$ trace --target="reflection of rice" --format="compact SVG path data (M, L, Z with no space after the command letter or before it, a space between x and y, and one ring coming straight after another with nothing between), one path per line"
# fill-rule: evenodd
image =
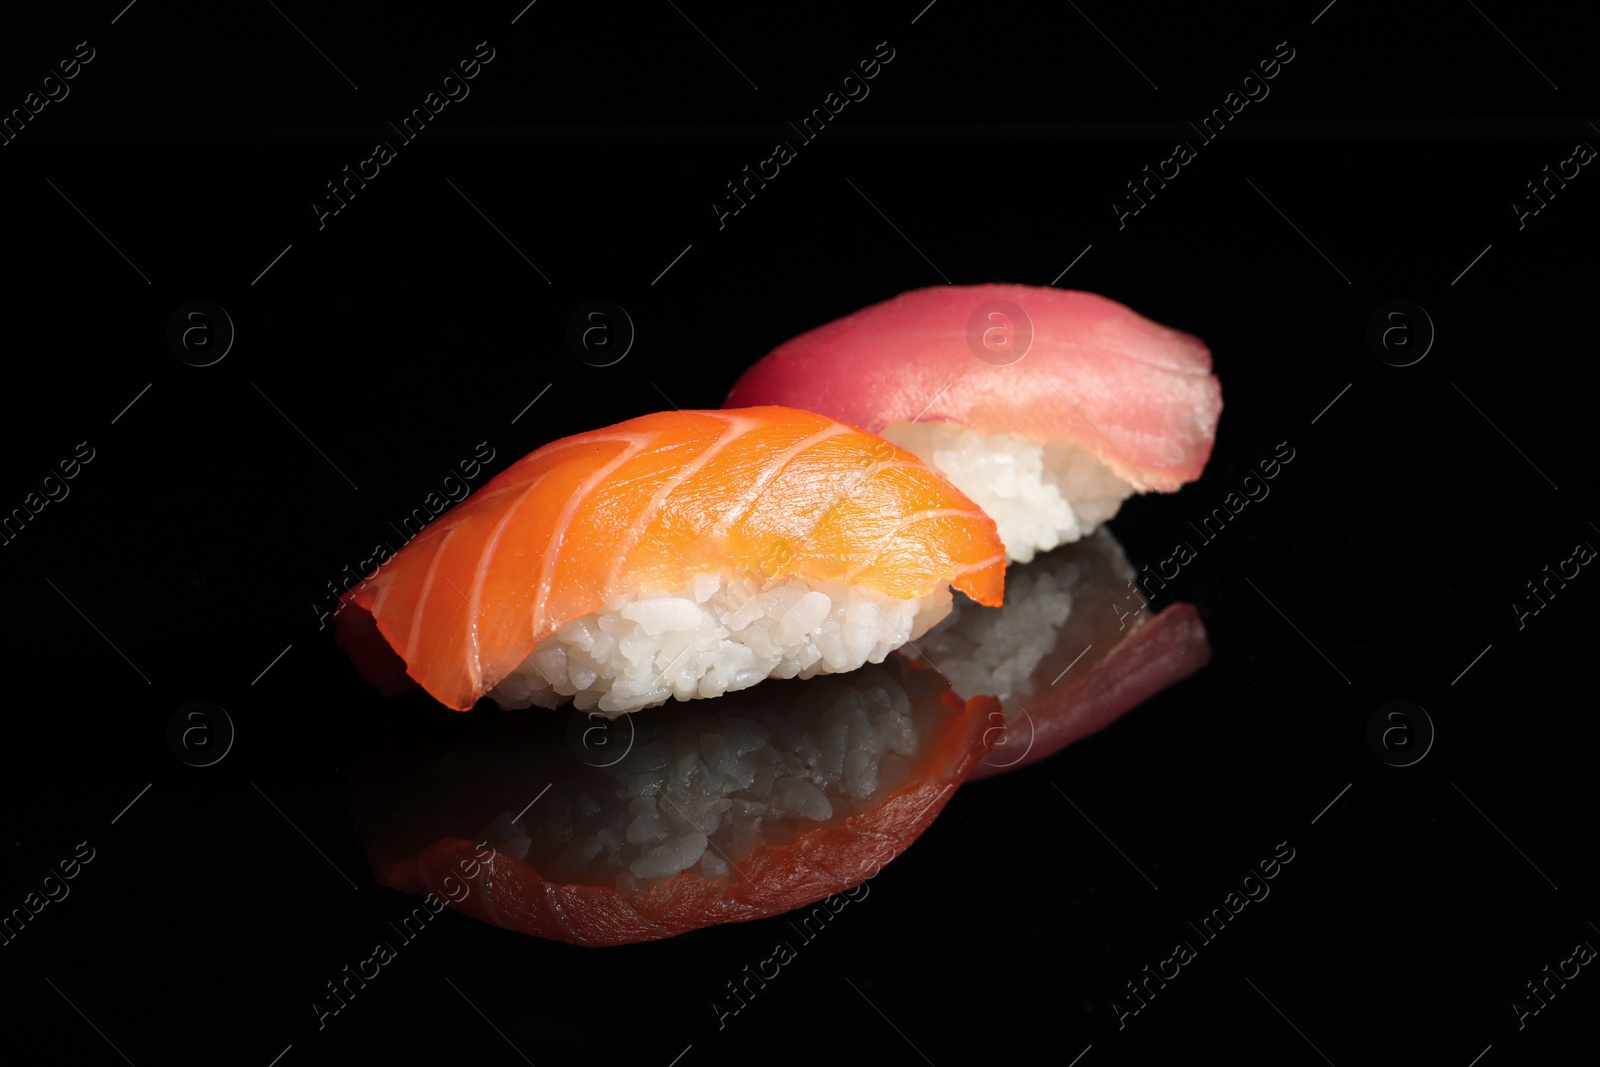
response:
M1030 565L1015 568L1007 578L1006 601L1003 609L986 609L958 594L956 610L922 640L921 648L948 678L960 695L990 694L999 698L1009 714L1018 698L1032 695L1030 677L1042 659L1053 649L1058 632L1073 610L1073 590L1082 576L1078 563L1046 554Z
M919 646L964 698L986 693L1000 699L1008 718L1013 717L1021 699L1034 696L1033 673L1053 649L1073 610L1100 610L1085 601L1094 590L1104 595L1108 568L1118 583L1132 578L1134 572L1109 530L1102 528L1088 538L1008 569L1004 606L999 609L983 608L958 592L954 611L923 638Z
M839 825L852 816L873 810L908 777L928 739L936 736L947 709L933 701L917 707L893 675L869 666L856 672L794 685L767 686L762 704L719 700L636 717L634 743L626 757L610 765L584 769L558 781L551 793L519 818L503 811L482 833L495 848L565 881L611 885L628 892L695 866L703 877L720 879L761 844L783 845L820 825Z

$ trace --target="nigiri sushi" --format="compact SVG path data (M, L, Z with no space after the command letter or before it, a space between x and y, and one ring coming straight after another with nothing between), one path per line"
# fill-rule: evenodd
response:
M1010 560L1019 561L1094 532L1133 492L1173 491L1198 477L1211 451L1222 399L1208 349L1197 338L1160 325L1113 301L1091 293L1012 285L936 286L910 292L823 325L782 344L743 375L725 400L728 407L778 403L809 409L879 434L923 458L995 519Z
M664 412L550 443L514 464L423 531L344 598L339 616L342 644L372 681L393 690L384 646L404 662L405 674L448 707L467 711L486 693L504 707L556 707L568 701L608 716L745 688L765 679L851 671L918 637L951 610L951 586L981 603L997 606L1003 598L1005 555L993 519L916 457L882 439L824 416L769 405L741 410Z

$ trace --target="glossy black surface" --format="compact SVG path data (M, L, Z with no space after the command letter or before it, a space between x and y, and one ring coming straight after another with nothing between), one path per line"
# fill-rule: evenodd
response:
M13 1043L40 1042L64 1062L399 1063L785 1062L831 1048L855 1062L1078 1061L1550 1063L1591 1057L1600 979L1568 959L1596 930L1592 578L1573 546L1600 544L1592 471L1593 244L1600 189L1572 146L1597 144L1592 25L1567 12L1469 4L1421 14L1351 3L1243 11L937 4L886 11L534 4L405 10L146 3L14 14L0 40L6 110L87 39L95 57L0 150L8 332L0 512L37 505L0 548L10 633L0 910L62 896L7 932L0 967ZM1208 669L1054 760L959 792L932 830L732 1015L713 1009L791 933L781 918L625 949L585 952L441 913L320 1028L311 1003L388 939L416 902L372 882L344 801L352 749L378 700L319 628L330 582L400 536L405 517L552 439L654 410L716 406L744 365L793 334L898 292L944 281L1058 283L1104 293L1210 344L1226 403L1205 477L1175 496L1131 501L1112 525L1133 561L1156 565L1191 546L1167 593L1199 604L1216 654ZM895 57L734 216L711 207L883 40ZM1127 191L1284 40L1295 56L1134 215ZM168 745L169 717L196 698L225 707L235 734L219 763L186 766ZM225 308L235 334L225 359L201 368L168 348L169 317L192 299ZM1421 762L1400 768L1368 746L1370 718L1393 699L1425 708L1435 734ZM569 317L592 299L625 308L635 336L619 363L568 349ZM1373 311L1399 299L1423 308L1437 336L1420 363L1368 347ZM390 129L484 39L495 56L410 144ZM398 150L335 216L310 206L381 138ZM1282 446L1295 458L1212 538L1196 528ZM1197 926L1256 886L1270 887L1206 943ZM1136 1016L1125 984L1173 969ZM1524 984L1573 967L1541 1011Z

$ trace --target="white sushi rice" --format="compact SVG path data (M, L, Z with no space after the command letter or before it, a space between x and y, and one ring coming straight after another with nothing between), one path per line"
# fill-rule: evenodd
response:
M1133 487L1080 445L1007 434L981 435L967 428L942 422L891 423L881 435L929 463L994 519L1010 560L1027 563L1038 553L1087 536L1116 513L1122 501L1133 493Z
M615 885L626 892L692 868L710 879L725 877L759 845L784 845L807 831L872 809L908 778L924 739L935 735L944 710L937 706L914 708L906 692L886 672L869 668L851 676L769 689L761 702L733 700L638 717L634 743L626 758L612 766L588 769L558 781L556 790L518 817L505 810L482 831L482 839L554 880Z
M609 717L678 700L715 697L755 685L766 678L809 678L819 674L847 672L882 660L890 651L919 636L951 610L951 591L943 585L923 598L900 599L839 580L809 582L792 576L758 585L752 578L701 574L685 588L670 592L645 592L614 598L597 611L573 620L537 646L516 670L488 693L504 708L558 707L570 699L579 710L595 710Z

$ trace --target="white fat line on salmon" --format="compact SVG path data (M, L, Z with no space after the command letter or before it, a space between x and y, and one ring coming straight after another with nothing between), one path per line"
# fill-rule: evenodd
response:
M639 434L626 434L621 436L626 446L611 460L597 469L582 482L569 497L555 521L554 528L559 534L551 537L543 555L538 573L546 576L558 573L561 554L568 546L566 538L575 522L580 509L588 504L600 485L610 476L653 444L654 440ZM545 607L551 590L551 580L547 578L537 584L532 609L532 629L535 634L554 632L559 626L546 627ZM479 578L487 576L491 555L486 552L478 568Z
M470 883L478 879L483 865L492 862L493 851L485 841L475 847L474 856L457 860L457 867L466 883L447 873L441 882L444 898L431 891L424 896L423 901L402 918L398 927L392 920L386 924L394 931L400 949L412 942L435 916L449 904L458 905L470 894ZM390 939L375 943L371 955L359 961L354 970L347 963L342 969L341 976L324 983L331 1002L312 998L309 1002L318 1023L318 1030L324 1029L328 1018L339 1014L366 984L380 975L383 967L397 958L398 950Z
M709 1004L720 1030L725 1028L727 1019L740 1013L760 990L764 990L768 982L777 978L783 966L798 957L798 950L789 941L778 941L769 955L756 964L754 969L747 963L741 971L742 978L730 979L724 984L729 998L722 1001L713 999ZM870 892L869 882L881 871L884 861L883 850L890 847L885 843L881 843L871 859L863 861L857 873L865 875L856 885L827 897L813 905L797 927L792 919L787 923L797 936L797 944L809 944L849 903L863 900Z
M605 584L606 589L616 587L627 555L639 544L669 498L686 481L727 450L731 445L759 428L759 421L741 416L724 414L719 416L725 424L723 432L698 455L657 489L644 510L635 521L624 543L618 547L617 558L608 572ZM684 416L692 428L694 423Z
M53 471L41 477L39 490L30 490L23 499L22 503L0 518L0 546L8 546L37 515L50 503L64 501L72 491L66 483L77 476L82 467L95 459L96 452L86 440L75 444L72 458L58 460Z
M906 529L918 523L946 518L968 518L982 520L988 516L980 509L969 509L945 507L923 509L895 517L895 525L878 538L878 550L869 559L846 572L846 579L853 582L864 572L875 566L885 551L899 540ZM984 570L1005 558L1003 554L998 554L962 568L952 576L952 582L957 578ZM897 468L917 470L920 464L897 462L881 465L879 471Z
M20 934L23 928L53 902L60 903L71 893L66 883L81 873L81 866L90 863L96 856L95 850L86 840L77 844L72 857L58 861L56 870L51 870L39 879L38 888L28 891L20 905L0 916L0 947L8 947Z
M425 614L428 602L441 560L447 550L450 539L462 529L461 524L451 526L444 535L435 544L434 550L423 580L407 629L409 633L404 650L400 656L409 662L413 660L422 632L420 624Z
M1581 941L1574 944L1569 956L1559 962L1553 970L1549 964L1545 964L1542 969L1543 978L1527 980L1524 984L1532 1000L1512 1000L1510 1006L1518 1021L1518 1030L1526 1029L1526 1020L1540 1014L1548 1005L1547 1000L1554 1000L1559 990L1566 988L1566 982L1580 976L1581 969L1596 958L1596 950L1588 941Z
M834 472L835 486L826 502L795 518L809 520L809 528L801 530L803 523L797 520L790 531L792 542L780 540L766 551L752 572L735 576L728 584L729 593L736 610L743 610L794 557L796 547L808 540L841 502L850 497L863 485L885 470L921 466L897 459L898 447L886 440L878 440L854 469ZM835 426L805 439L782 454L758 483L756 491L742 499L738 513L730 513L713 533L718 536L726 534L737 518L746 514L765 490L796 457L825 440L850 432L847 428ZM846 575L851 581L875 564L883 551L893 543L895 534L891 533L883 542L883 549ZM960 514L950 509L931 509L917 514L926 517L941 514ZM966 569L974 570L992 561ZM882 619L882 612L870 604Z
M722 539L734 525L745 517L774 480L778 478L798 456L827 440L852 432L849 427L838 423L832 423L821 430L806 437L770 459L759 475L739 497L728 508L710 530L712 538ZM769 552L787 551L787 546L780 542Z
M1264 901L1271 892L1266 883L1281 873L1282 868L1295 858L1296 852L1285 840L1275 844L1273 857L1259 861L1254 869L1240 880L1239 889L1230 889L1220 905L1216 907L1196 925L1192 921L1187 924L1196 934L1201 948L1210 943L1251 903ZM1182 973L1182 968L1197 959L1198 950L1189 940L1175 943L1171 955L1159 962L1153 969L1147 964L1141 969L1143 977L1127 981L1125 986L1131 999L1110 999L1110 1006L1117 1019L1119 1031L1126 1028L1126 1020L1142 1012L1159 991Z
M1527 618L1537 615L1548 606L1546 599L1553 600L1558 590L1566 588L1566 581L1576 578L1580 573L1580 569L1595 558L1595 550L1588 542L1579 542L1575 546L1571 555L1561 561L1554 570L1548 563L1542 569L1543 579L1530 579L1524 584L1528 593L1539 606L1535 607L1530 602L1513 599L1510 604L1517 620L1519 631L1525 628ZM1573 569L1568 574L1568 565ZM1553 581L1557 588L1550 587ZM1541 587L1545 595L1540 595Z
M1274 45L1273 59L1261 59L1240 80L1237 89L1230 89L1218 107L1214 107L1196 123L1187 123L1198 134L1202 148L1211 142L1252 102L1265 101L1271 90L1267 83L1279 74L1296 56L1295 51L1286 40ZM1154 199L1157 189L1165 189L1167 181L1177 178L1182 172L1181 168L1198 158L1198 150L1186 139L1175 145L1170 156L1160 161L1153 170L1147 163L1142 170L1143 177L1125 181L1124 186L1131 200L1112 199L1108 202L1121 230L1125 228L1127 218L1135 216L1148 206L1147 199Z
M1243 511L1248 504L1265 500L1272 490L1265 484L1282 472L1281 468L1296 459L1296 452L1285 440L1275 446L1274 458L1259 460L1260 479L1253 473L1243 477L1239 490L1230 490L1219 505L1201 520L1198 527L1191 520L1188 525L1199 535L1203 546L1215 540L1230 521ZM1165 580L1175 579L1183 568L1199 555L1193 545L1186 540L1174 545L1173 554L1156 564L1156 575L1151 575L1151 564L1144 565L1139 580L1143 593L1134 592L1146 606L1155 595L1150 583L1155 582L1158 588L1165 589ZM1214 521L1217 529L1211 529Z
M842 77L837 90L830 90L820 105L796 122L786 123L799 137L802 147L815 140L831 120L839 115L849 103L865 101L871 90L866 83L881 73L881 67L891 62L897 54L886 40L875 45L874 58L858 60L854 70ZM735 216L747 207L746 199L754 200L757 189L766 189L766 182L779 176L782 167L792 162L799 155L792 143L785 140L775 143L771 155L756 165L755 171L747 164L742 169L743 177L725 182L727 193L737 205L712 199L708 202L720 230L724 229L726 218ZM745 196L739 195L741 186Z
M421 534L431 521L470 494L469 483L480 476L495 457L497 450L487 440L478 442L471 457L459 461L440 481L439 488L430 490L422 502L396 522L389 519L388 524L400 538L397 546L386 539L376 541L369 556L355 566L345 565L337 578L325 581L326 597L321 601L313 601L311 606L320 630L343 609L339 598L370 578L402 548Z
M438 81L439 89L430 89L419 106L415 107L397 123L391 121L387 123L398 135L402 146L411 143L450 103L464 101L472 91L466 83L481 74L481 69L495 58L496 52L485 40L474 45L473 59L462 59ZM337 215L348 206L347 200L353 200L358 189L366 189L366 182L380 176L382 168L397 159L396 149L388 140L373 144L372 155L358 163L354 171L348 164L342 168L343 177L327 181L325 186L333 203L310 199L307 203L317 220L319 231L326 228L326 219Z
M81 73L81 66L89 64L96 58L96 50L86 41L81 41L74 45L73 58L59 60L55 70L50 70L39 80L37 89L30 89L24 97L21 105L0 116L0 147L8 147L49 104L64 101L72 91L66 83Z

